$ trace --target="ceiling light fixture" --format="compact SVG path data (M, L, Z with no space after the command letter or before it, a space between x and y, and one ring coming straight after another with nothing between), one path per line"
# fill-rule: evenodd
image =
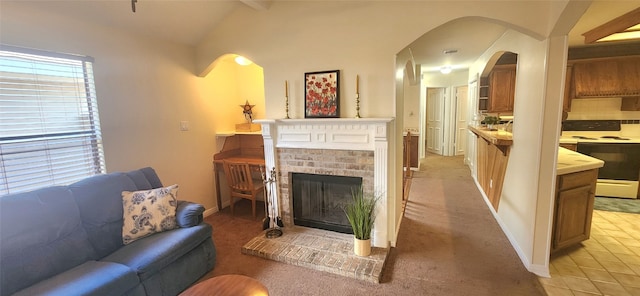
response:
M239 55L234 58L235 62L240 65L245 66L252 64L252 61L242 56Z
M459 51L456 49L450 49L448 50L444 50L443 53L446 54L451 54L456 53Z
M443 66L440 68L440 72L443 74L448 74L452 72L452 70L451 66Z

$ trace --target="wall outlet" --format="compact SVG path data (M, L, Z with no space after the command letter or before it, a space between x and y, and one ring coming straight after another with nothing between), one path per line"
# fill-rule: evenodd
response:
M189 129L189 122L187 121L180 121L180 131L188 131Z

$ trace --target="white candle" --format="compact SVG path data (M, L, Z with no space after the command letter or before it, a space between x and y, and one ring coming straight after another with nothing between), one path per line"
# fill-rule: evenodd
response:
M359 92L359 75L356 75L356 94L360 93Z

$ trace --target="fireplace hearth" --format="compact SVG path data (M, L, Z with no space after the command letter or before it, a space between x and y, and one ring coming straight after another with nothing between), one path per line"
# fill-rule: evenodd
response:
M293 213L294 225L310 227L333 231L342 233L353 234L352 230L348 220L343 210L345 205L351 200L353 190L361 190L362 182L362 177L343 176L297 173L291 173Z

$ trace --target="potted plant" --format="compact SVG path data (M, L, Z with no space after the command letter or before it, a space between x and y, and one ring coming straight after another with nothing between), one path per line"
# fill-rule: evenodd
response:
M500 122L500 117L494 116L486 116L483 121L486 125L489 130L494 130L494 125Z
M376 213L375 212L376 204L379 198L375 196L365 195L361 186L357 189L352 190L352 201L345 206L344 210L348 220L352 228L354 236L354 251L357 256L368 256L371 251L371 234L373 227Z

